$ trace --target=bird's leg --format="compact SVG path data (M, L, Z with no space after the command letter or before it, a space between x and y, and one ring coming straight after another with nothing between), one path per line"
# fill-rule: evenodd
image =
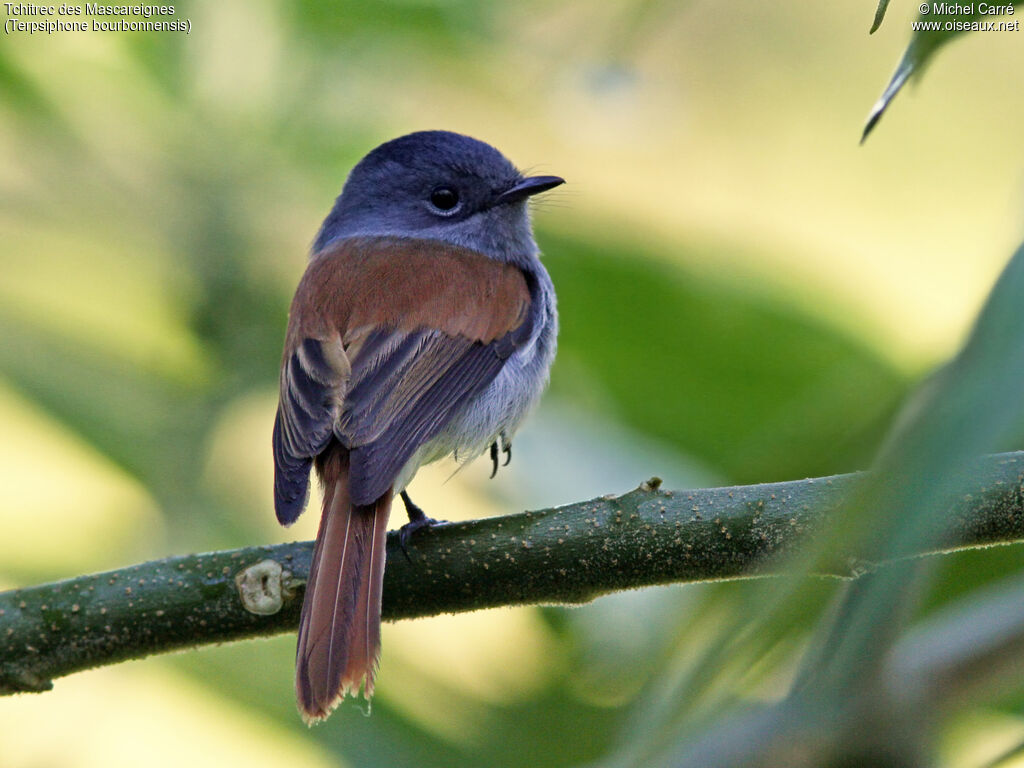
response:
M511 460L511 451L512 445L511 440L507 438L504 432L500 433L501 449L506 456L503 466L507 466ZM494 453L493 457L496 463L496 453ZM492 451L493 453L493 446Z
M403 490L400 494L410 521L399 529L399 540L404 555L411 562L407 550L408 543L414 533L423 528L428 528L439 523L436 519L427 517L423 510L413 502L407 492Z
M498 456L498 442L494 441L490 446L490 459L491 459L493 468L490 477L492 480L496 475L499 467Z

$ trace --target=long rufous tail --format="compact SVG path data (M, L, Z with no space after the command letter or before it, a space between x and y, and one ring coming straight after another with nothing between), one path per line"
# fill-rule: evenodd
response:
M357 695L361 686L366 699L371 698L380 648L380 613L386 546L386 528L392 500L391 488L372 505L356 506L351 504L348 489L348 455L340 446L334 446L318 463L324 489L323 513L314 549L299 626L296 662L296 691L299 710L307 725L324 719L347 694Z

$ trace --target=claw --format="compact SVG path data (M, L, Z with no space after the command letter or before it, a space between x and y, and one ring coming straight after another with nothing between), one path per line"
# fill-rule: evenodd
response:
M502 453L505 454L505 463L501 465L506 468L512 460L512 440L509 439L503 431L497 436L502 442ZM492 458L497 462L498 460L497 455L494 450L494 446L492 446Z
M498 456L498 442L496 441L490 445L490 457L493 466L491 475L489 479L493 479L496 475L499 467Z

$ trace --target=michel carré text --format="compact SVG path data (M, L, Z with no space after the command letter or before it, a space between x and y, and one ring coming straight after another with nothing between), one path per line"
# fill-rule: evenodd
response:
M931 14L936 15L965 16L1014 14L1014 8L1013 4L997 5L983 2L962 4L958 3L934 2L931 6Z

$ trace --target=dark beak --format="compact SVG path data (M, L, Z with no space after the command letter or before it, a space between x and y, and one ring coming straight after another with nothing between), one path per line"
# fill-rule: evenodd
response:
M520 201L530 196L544 192L565 183L564 179L556 176L534 176L520 179L512 186L500 194L496 199L494 205L500 205Z

